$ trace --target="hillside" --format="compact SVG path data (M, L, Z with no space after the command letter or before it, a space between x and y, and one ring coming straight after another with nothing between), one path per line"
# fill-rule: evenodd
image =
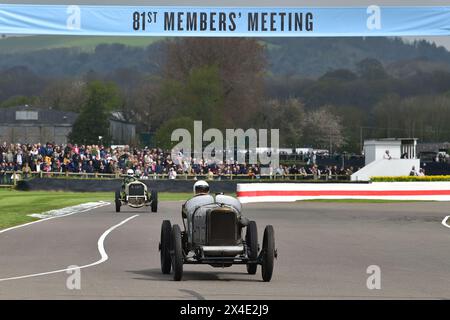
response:
M70 75L79 76L89 72L108 74L124 69L137 70L141 73L151 74L157 71L161 58L159 50L162 38L102 37L52 36L33 36L29 37L11 37L0 40L0 71L17 66L25 66L38 75L59 76ZM433 69L446 69L450 64L450 53L443 47L424 41L407 43L400 39L382 38L268 38L260 41L266 45L269 68L269 74L316 78L331 70L338 69L354 70L357 63L366 58L375 58L386 66L390 66L389 70L394 75L409 74L425 68L417 68L411 61L425 61L425 65Z
M105 96L115 97L116 107L121 110L126 118L138 124L138 133L154 133L160 143L166 140L173 128L186 127L192 123L191 118L205 121L205 126L215 126L266 128L280 128L280 143L285 146L316 145L325 148L329 148L332 127L336 148L360 152L361 127L372 128L364 135L373 137L402 136L414 136L423 141L448 141L450 137L448 126L450 119L450 52L429 42L423 41L409 43L397 38L275 38L250 41L243 39L167 39L76 37L19 37L0 40L0 108L25 104L68 111L81 112L87 104L91 86L96 86L94 92L108 90ZM159 76L164 71L164 80Z
M271 70L274 74L293 75L304 77L317 77L331 70L340 69L355 70L355 65L360 61L367 58L375 58L386 66L399 61L423 60L428 61L432 64L436 63L450 65L450 52L443 47L438 47L433 43L423 41L408 43L399 38L389 38L376 37L372 38L275 38L266 40L271 44L269 51L269 60L271 64ZM390 68L388 71L395 71Z
M36 51L43 50L63 48L80 48L82 52L93 52L96 46L100 44L121 44L126 46L141 47L145 47L161 39L162 38L150 37L116 37L84 36L30 36L26 37L8 37L0 40L0 54L23 54Z

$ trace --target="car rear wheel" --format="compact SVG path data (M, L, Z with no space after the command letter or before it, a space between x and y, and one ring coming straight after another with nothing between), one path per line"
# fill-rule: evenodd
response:
M151 192L151 201L152 199L151 207L151 211L153 212L157 212L158 204L158 195L157 191L153 190Z
M246 243L248 250L248 258L251 260L256 260L258 256L258 243L257 226L255 221L250 221L248 225L247 224L246 237ZM255 263L253 264L248 264L246 265L248 274L256 274L257 270L257 264Z
M274 266L275 250L274 230L271 225L267 225L264 232L263 242L262 271L262 275L263 281L268 282L271 280Z
M171 262L172 264L170 250L171 237L171 233L172 229L171 224L169 220L164 220L161 227L161 236L160 245L159 250L160 248L160 253L161 269L163 274L169 274L171 270Z
M182 279L183 271L183 253L182 246L181 231L179 225L173 225L172 230L172 240L171 247L172 257L171 255L172 263L172 267L174 274L173 278L175 281L179 281Z
M115 195L115 206L116 212L120 212L121 206L120 194L120 190L116 190Z

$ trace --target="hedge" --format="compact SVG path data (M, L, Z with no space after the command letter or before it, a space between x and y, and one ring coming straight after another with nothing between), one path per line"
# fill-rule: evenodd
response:
M371 177L370 181L375 182L415 182L436 181L450 181L450 175L437 175L433 176L381 176Z

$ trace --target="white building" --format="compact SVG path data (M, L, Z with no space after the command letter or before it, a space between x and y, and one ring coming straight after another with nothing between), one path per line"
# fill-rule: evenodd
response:
M351 176L351 181L369 181L371 177L378 176L405 176L409 175L412 169L419 170L420 168L420 159L418 159L416 150L417 142L417 138L387 138L389 139L369 140L364 141L365 166Z

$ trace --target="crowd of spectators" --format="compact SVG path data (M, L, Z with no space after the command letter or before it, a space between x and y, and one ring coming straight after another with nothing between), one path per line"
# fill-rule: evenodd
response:
M184 160L180 161L173 160L169 152L158 149L145 148L141 149L125 146L112 148L99 145L79 145L75 144L57 145L52 143L40 144L12 144L2 143L0 147L0 173L19 171L25 177L33 173L62 173L66 172L75 173L125 174L126 170L131 168L140 179L152 178L156 175L165 175L170 179L175 179L179 175L200 175L205 176L209 179L219 179L225 176L234 175L243 175L258 179L263 173L279 177L285 177L289 175L312 176L317 177L326 176L349 175L353 172L353 168L338 168L338 166L328 166L319 168L316 164L311 164L300 166L294 164L289 166L281 165L276 168L262 168L258 165L251 165L235 162L209 163L205 161Z

